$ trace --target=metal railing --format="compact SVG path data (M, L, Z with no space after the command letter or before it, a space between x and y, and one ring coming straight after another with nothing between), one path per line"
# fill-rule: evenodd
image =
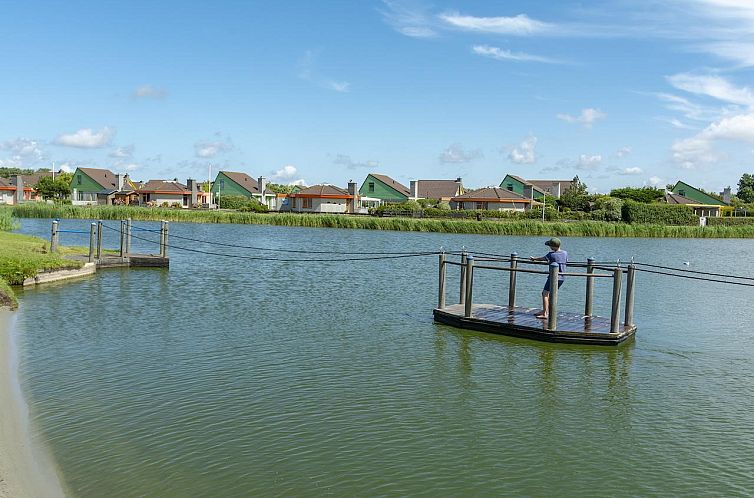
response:
M547 319L547 329L554 332L557 328L558 294L558 280L560 276L579 277L586 278L586 288L584 304L584 318L589 320L593 315L594 278L611 278L613 283L610 324L610 333L618 333L620 329L620 313L623 273L627 274L626 283L624 322L625 327L633 326L636 268L632 262L625 269L618 263L611 269L597 265L594 259L588 258L585 272L560 272L558 263L550 263L547 271L528 268L519 268L520 264L540 265L537 261L520 260L517 253L512 253L509 259L491 258L480 258L480 261L508 261L510 266L504 266L477 264L473 256L463 250L459 262L448 261L445 252L439 255L438 309L446 308L446 266L451 265L460 267L460 291L459 304L464 305L464 316L468 318L472 317L474 276L475 270L492 270L509 272L509 289L507 306L512 309L516 306L517 275L521 273L547 275L551 283L549 297L549 311Z
M50 252L57 252L60 246L60 233L68 233L89 234L89 244L88 261L91 262L102 259L103 249L103 222L100 220L95 223L91 222L89 231L79 230L66 230L60 229L60 221L55 219L52 223L50 245ZM146 229L133 226L132 220L129 218L120 221L119 237L119 257L126 258L131 254L132 231L136 230L148 232L157 232L157 230ZM162 220L159 232L160 236L159 243L160 257L167 258L168 254L169 226L169 222Z

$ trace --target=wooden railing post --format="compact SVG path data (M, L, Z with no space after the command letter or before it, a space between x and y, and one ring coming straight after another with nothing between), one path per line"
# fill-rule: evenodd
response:
M508 304L509 308L515 308L516 296L517 274L516 270L517 266L517 253L513 252L511 255L510 267L511 269L509 277L509 289Z
M97 223L97 242L96 259L101 259L102 253L102 240L103 236L102 234L103 224L101 220L100 219Z
M53 253L57 252L59 240L59 236L58 229L59 222L56 220L52 221L51 236L50 252Z
M126 254L130 254L131 253L132 229L132 221L129 217L126 221Z
M165 220L161 221L160 231L159 248L159 253L160 257L164 257L165 234Z
M588 276L586 278L586 289L585 304L584 313L585 317L591 317L593 313L593 300L594 278L593 276L595 259L593 258L588 258L587 263L586 272Z
M613 271L613 291L611 313L611 318L610 333L618 333L620 325L620 300L621 298L622 270L619 264Z
M445 291L446 269L446 256L444 252L441 252L439 256L439 270L438 293L438 309L445 309Z
M169 237L169 225L168 221L164 221L164 237L163 254L163 258L167 258L168 257Z
M460 279L460 291L459 304L465 304L466 282L466 266L468 254L464 249L461 254Z
M548 330L553 331L557 330L558 294L559 263L551 262L549 268L549 285L550 289L549 298Z
M624 320L625 326L629 327L633 326L634 299L635 293L635 266L632 262L628 267L627 275L626 298Z
M95 253L96 239L96 231L97 227L96 223L91 223L90 228L90 236L89 245L88 262L94 262Z
M121 220L120 229L120 256L121 258L125 257L126 253L126 248L125 225L125 220Z
M466 263L465 267L466 271L466 275L465 304L465 317L471 317L472 313L473 291L473 277L474 259L472 255L468 255L466 259Z

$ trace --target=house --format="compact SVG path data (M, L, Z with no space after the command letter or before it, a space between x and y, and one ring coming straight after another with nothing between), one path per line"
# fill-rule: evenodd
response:
M265 177L259 177L257 181L245 173L240 172L220 171L213 183L211 191L215 197L217 199L223 196L242 196L256 200L267 207L272 210L278 209L278 196L273 192L267 189L267 181Z
M188 208L192 206L192 191L185 185L175 179L171 180L150 180L141 186L138 191L140 205L170 207L177 207Z
M416 200L419 199L427 199L448 202L454 197L464 194L464 190L461 177L454 180L412 180L410 183L410 199Z
M359 189L359 195L366 198L375 199L385 203L399 203L407 201L411 193L407 187L386 175L369 173Z
M710 195L705 192L690 185L682 181L678 181L669 192L679 195L688 199L699 205L724 206L729 204Z
M485 210L508 211L522 211L529 210L534 203L539 204L538 202L534 201L506 188L498 187L487 187L475 190L452 198L450 203L451 209L466 210Z
M107 169L93 168L85 168L79 167L74 172L71 183L72 197L72 205L85 205L108 204L108 197L119 190L119 183L122 184L119 180L119 176Z
M356 213L360 212L360 197L357 191L357 184L353 182L349 182L347 190L333 185L323 184L316 185L302 189L295 193L288 194L287 198L288 202L284 209L292 212L325 213Z
M664 200L667 204L678 205L686 205L693 209L695 214L700 217L717 217L721 216L721 204L715 204L701 203L695 200L682 195L671 192L666 192Z
M0 204L13 205L18 202L17 194L17 190L16 186L11 184L10 179L2 178L0 176ZM23 198L23 193L21 193L21 197Z
M542 200L546 195L558 198L573 185L573 180L526 180L518 176L507 174L500 184L500 186L528 198L532 198L535 200Z
M52 176L52 172L39 172L31 175L14 175L9 178L0 178L0 204L4 204L13 205L28 201L43 201L42 197L37 192L35 188L41 177Z

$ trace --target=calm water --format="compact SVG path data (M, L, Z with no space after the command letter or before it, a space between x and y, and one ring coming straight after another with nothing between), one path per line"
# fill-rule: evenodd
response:
M277 263L206 256L173 250L170 270L109 270L83 280L24 292L19 320L21 378L39 436L48 442L69 488L75 496L420 495L606 495L610 494L743 495L754 494L754 289L640 274L635 308L639 331L635 341L618 348L553 345L470 332L434 324L430 315L436 299L436 257L361 263ZM456 249L463 247L482 252L544 254L543 238L478 236L175 223L170 233L203 239L272 247L378 251ZM693 268L753 275L754 241L565 238L564 245L574 260L619 258L675 265L688 260ZM480 271L474 300L499 303L508 293L503 274ZM581 308L583 283L571 278L561 290L561 310ZM543 281L539 276L521 276L521 301L536 306ZM48 237L49 221L24 219L22 231ZM600 315L608 312L609 287L601 281L596 290ZM86 228L84 221L63 220L63 228ZM457 285L450 285L449 302L457 298ZM62 243L73 244L78 236L65 234Z

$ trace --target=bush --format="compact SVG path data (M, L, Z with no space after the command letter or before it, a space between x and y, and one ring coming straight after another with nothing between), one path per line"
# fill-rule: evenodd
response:
M631 200L624 201L622 209L622 219L627 223L640 224L674 225L681 226L685 225L690 226L698 225L698 218L690 207L684 205L652 204L639 203Z
M640 188L630 187L614 189L610 191L610 197L626 200L631 200L643 203L652 203L658 201L664 197L664 190L652 187L642 187Z
M737 226L754 225L754 217L707 217L707 226Z
M180 208L182 207L181 203L177 202L173 202L171 205L172 208Z
M600 221L622 221L622 211L623 201L622 199L606 196L601 196L596 199L594 209L590 214L590 219Z
M264 205L254 199L243 196L221 196L219 200L219 207L222 209L230 209L248 212L267 212L268 208Z
M542 218L542 207L535 207L525 212L523 215L524 218L539 220L543 219ZM561 214L556 210L549 205L545 207L545 220L550 221L557 220L561 218Z

